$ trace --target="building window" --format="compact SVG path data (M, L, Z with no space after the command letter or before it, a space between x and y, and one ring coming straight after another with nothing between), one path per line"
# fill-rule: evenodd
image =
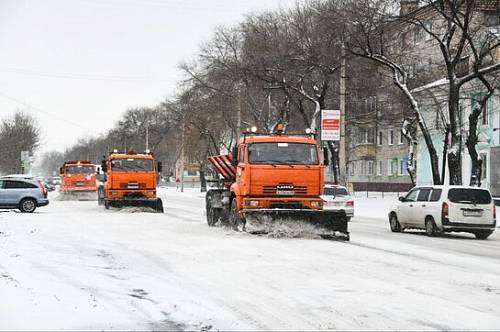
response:
M398 174L399 176L403 176L407 174L407 163L405 159L406 158L399 159L399 165Z
M364 175L366 174L365 161L360 161L359 164L360 165L359 170L359 175Z
M483 110L482 111L481 117L482 119L481 121L482 125L488 125L488 102L486 102L486 104Z
M424 23L425 30L424 35L425 33L425 39L427 40L431 40L433 38L431 34L429 32L433 33L433 22L431 21L429 21Z
M371 96L365 99L365 108L367 112L375 112L377 109L378 100L377 96Z
M389 130L389 136L388 134L389 143L387 144L391 145L394 145L394 130L390 129L392 130Z
M374 144L375 142L375 128L373 127L371 128L358 128L356 138L356 144Z
M485 180L487 177L487 172L488 158L487 154L483 153L481 153L480 156L482 161L481 168L481 180Z
M367 175L373 175L374 173L374 162L370 160L371 161L367 161Z
M407 44L407 32L405 32L401 34L400 41L400 49L403 50L404 50L404 49Z
M378 133L378 145L381 146L383 145L383 133L384 132L380 131Z
M400 132L399 135L399 142L400 146L402 144L404 144L404 138L405 138L402 132Z
M418 44L422 39L423 33L422 29L420 27L416 27L416 29L414 31L414 44Z
M387 162L387 174L388 176L392 176L393 172L392 174L392 161L390 158Z
M378 161L377 176L381 176L383 171L383 161L380 160Z

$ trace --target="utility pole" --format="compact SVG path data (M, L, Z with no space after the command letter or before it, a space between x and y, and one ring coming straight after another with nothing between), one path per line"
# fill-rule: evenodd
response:
M147 152L148 149L149 151L149 128L147 125L146 130L146 145L145 143L146 147L145 146Z
M242 106L241 99L241 84L239 84L238 87L238 96L237 115L237 129L236 127L237 132L236 134L237 140L236 144L238 144L238 141L242 131L241 128L241 117L242 109L241 111Z
M180 186L181 192L184 192L184 177L185 157L185 131L184 118L183 116L182 123L181 145L181 154L180 159L181 157L180 174Z
M339 174L340 172L339 180L340 184L348 186L347 180L347 176L346 172L347 168L346 161L346 126L345 122L346 116L346 56L345 45L342 41L341 52L341 66L340 89L340 130L339 153Z

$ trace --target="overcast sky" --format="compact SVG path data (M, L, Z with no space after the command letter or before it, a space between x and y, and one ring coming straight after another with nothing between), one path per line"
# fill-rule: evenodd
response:
M291 7L296 0L0 0L0 119L20 109L35 115L42 128L42 150L65 149L81 137L102 133L111 128L125 110L137 106L154 106L175 92L175 83L182 77L177 67L180 62L192 58L196 53L199 45L209 39L214 28L218 25L230 25L241 21L246 13Z

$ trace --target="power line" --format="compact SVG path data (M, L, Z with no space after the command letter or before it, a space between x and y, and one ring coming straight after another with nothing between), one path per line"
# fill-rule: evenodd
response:
M0 96L15 102L31 109L38 111L47 115L48 115L54 119L56 119L67 123L85 130L89 130L90 132L90 129L83 126L75 122L69 120L65 118L59 117L59 116L52 113L44 110L37 107L35 107L30 104L16 98L7 95L1 92L0 91Z
M53 73L41 72L29 69L21 68L0 68L0 71L23 75L27 76L42 77L69 79L89 80L96 81L104 81L133 82L139 82L143 83L144 81L171 82L167 80L157 79L151 77L145 76L131 76L109 75L96 75L84 73Z

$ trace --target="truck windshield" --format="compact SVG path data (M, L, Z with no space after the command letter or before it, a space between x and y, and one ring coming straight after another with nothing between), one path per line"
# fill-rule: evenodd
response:
M132 158L125 159L113 159L111 162L112 166L112 170L117 171L151 171L153 168L153 164L152 160L148 159Z
M316 145L312 144L290 143L282 142L284 143L257 143L249 145L248 150L249 162L252 164L286 164L309 165L314 165L318 164L318 157Z
M66 174L91 174L95 173L95 170L93 166L69 166L65 168Z

